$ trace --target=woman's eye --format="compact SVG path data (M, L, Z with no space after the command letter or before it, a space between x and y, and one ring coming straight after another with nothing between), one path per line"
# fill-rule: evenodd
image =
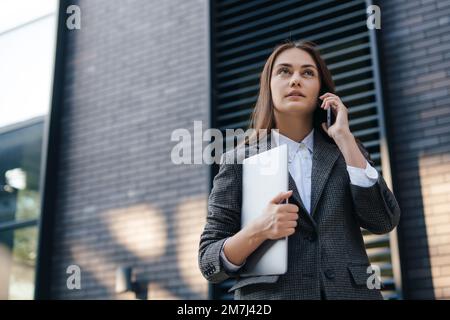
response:
M306 74L308 76L314 76L314 72L311 70L307 70L303 73Z
M290 73L289 69L285 68L280 68L282 69L279 69L278 73L281 74L288 74Z

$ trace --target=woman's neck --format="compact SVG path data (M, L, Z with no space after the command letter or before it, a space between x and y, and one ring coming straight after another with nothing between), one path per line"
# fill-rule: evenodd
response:
M280 133L294 141L300 142L310 133L313 128L312 117L292 117L292 115L286 114L276 114L276 120L277 130L278 128Z

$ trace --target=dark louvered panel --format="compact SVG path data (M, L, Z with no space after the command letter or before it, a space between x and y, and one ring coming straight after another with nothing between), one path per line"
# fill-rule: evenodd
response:
M383 173L382 156L380 143L383 132L381 97L377 66L374 62L376 51L373 36L366 26L366 9L369 2L360 0L354 1L334 1L328 0L306 1L276 1L258 0L248 1L211 1L211 8L214 19L212 26L213 43L212 58L214 126L222 130L229 129L247 129L249 122L249 118L255 103L259 87L259 76L265 61L276 45L288 39L306 39L316 42L333 76L338 94L349 109L350 127L355 136L359 138L370 152L376 168ZM386 299L394 299L399 297L400 288L396 285L391 248L393 242L389 235L373 235L363 230L364 238L371 261L380 267L382 279L385 286L383 293ZM218 298L231 298L226 292L233 281L227 281L218 286Z

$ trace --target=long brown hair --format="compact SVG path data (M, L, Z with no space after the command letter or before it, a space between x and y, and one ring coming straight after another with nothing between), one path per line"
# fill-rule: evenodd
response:
M270 86L274 62L280 53L291 48L297 48L306 51L314 60L318 69L321 86L320 87L319 96L327 92L335 93L335 85L330 72L326 64L320 54L316 44L311 41L289 41L277 46L268 58L260 75L260 86L257 101L251 115L249 129L255 129L254 133L244 140L245 144L254 139L258 141L266 134L270 134L271 130L276 128L274 112L274 108ZM316 132L322 130L321 123L326 121L326 111L319 107L319 100L313 115L313 126ZM335 142L323 131L324 137L333 144ZM260 129L265 129L263 135L260 136Z

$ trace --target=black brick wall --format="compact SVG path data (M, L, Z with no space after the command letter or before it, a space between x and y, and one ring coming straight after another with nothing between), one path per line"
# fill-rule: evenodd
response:
M171 148L177 143L170 141L172 131L177 128L186 128L193 131L193 120L203 121L205 126L209 125L209 84L208 1L116 1L97 0L77 2L81 9L81 30L67 31L64 97L62 124L58 178L57 207L55 221L52 268L52 298L123 298L114 294L116 267L123 264L136 265L137 279L150 282L149 298L207 298L207 285L197 268L197 254L200 229L206 214L206 199L209 189L209 170L207 165L173 165L170 159ZM73 263L81 267L82 290L68 290L66 286L66 268Z
M399 229L400 250L403 272L404 298L450 298L450 292L450 221L447 217L450 212L448 208L450 188L450 96L450 1L414 1L378 1L381 11L381 50L382 72L384 76L385 104L391 149L393 178L395 186L395 193L400 203L403 214Z

